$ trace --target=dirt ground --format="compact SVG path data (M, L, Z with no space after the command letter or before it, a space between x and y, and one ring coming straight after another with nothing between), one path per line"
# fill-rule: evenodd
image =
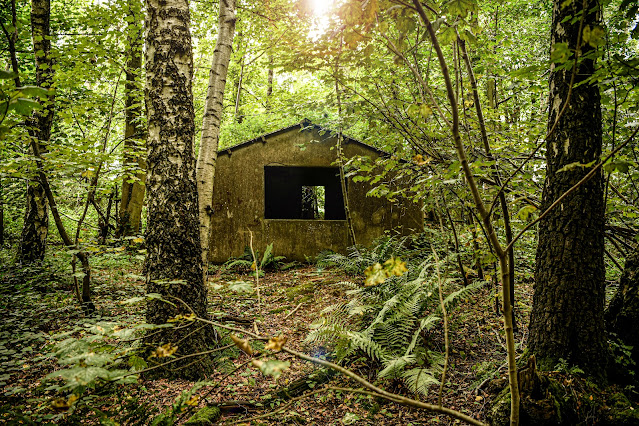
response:
M212 306L220 306L228 316L243 318L264 318L256 324L259 334L269 336L281 335L288 337L287 346L296 350L315 355L323 354L323 349L303 344L310 325L319 319L322 309L346 299L345 291L336 283L355 280L336 270L318 271L313 265L280 272L268 272L260 282L263 303L258 308L253 297L249 299L221 297L211 292ZM502 324L495 310L495 290L484 287L450 312L450 355L448 376L443 395L443 405L463 412L479 419L484 419L486 406L491 396L484 391L487 379L497 377L497 369L505 379L506 367L506 354ZM260 419L260 424L306 424L329 425L358 424L364 425L457 424L457 420L361 395L326 393L303 399L286 410L270 418ZM224 379L221 386L207 395L206 401L211 404L219 404L228 401L257 401L277 389L306 376L317 367L305 361L283 356L292 366L276 382L270 378L265 378L254 368L246 368L244 372ZM246 409L246 413L228 412L223 415L220 423L237 422L269 411ZM441 327L432 334L431 347L444 351L443 329ZM412 395L397 382L383 382L382 387L419 399L419 395ZM531 293L527 287L522 287L517 295L520 306L528 306ZM329 385L337 387L357 387L352 381L338 376ZM368 380L373 380L364 364L350 366ZM434 386L425 402L437 404L438 387ZM525 338L525 328L521 327L516 336L519 342ZM210 279L212 284L227 279L218 275ZM244 356L235 361L237 365L249 358ZM245 276L241 279L252 280L252 276ZM520 312L520 316L527 316L528 312Z
M210 313L213 318L267 336L286 336L288 347L315 356L326 354L326 349L305 344L304 340L312 323L318 320L323 309L345 299L345 290L338 283L342 281L363 281L363 277L348 277L338 270L319 270L314 266L298 266L284 271L267 271L259 282L261 303L257 304L256 293L228 292L228 286L239 281L254 283L254 276L249 272L218 272L209 278ZM484 421L491 395L485 392L489 378L505 377L506 356L502 324L495 310L495 289L484 287L449 312L450 332L450 355L448 377L443 390L443 405ZM72 302L62 296L53 309L49 300L40 322L20 313L29 304L35 306L32 293L24 293L18 301L14 293L2 292L3 317L17 319L15 324L4 322L2 331L9 334L12 326L41 333L46 339L32 345L32 353L19 359L23 364L9 372L3 386L1 422L27 425L30 418L44 418L55 392L43 389L43 376L59 367L51 357L38 364L35 360L47 347L46 337L65 330L69 323L82 320L82 313L70 306ZM178 424L184 423L196 410L207 405L225 406L219 424L246 423L247 419L273 411L288 401L271 402L270 395L317 370L316 365L280 353L276 356L292 364L277 380L263 376L244 354L227 359L225 367L207 379L216 385L204 386L193 394L186 409L174 416ZM363 395L321 391L313 396L295 401L285 410L271 417L260 419L249 424L377 425L458 424L457 420ZM96 388L73 409L48 415L52 423L80 424L145 424L170 407L181 393L190 389L193 384L185 381L149 380L142 378L135 384ZM117 300L143 294L144 284L140 277L117 269L107 263L95 267L95 299L103 315L126 316L129 321L143 320L143 309L122 307ZM520 328L516 334L517 343L525 341L527 312L532 292L526 284L520 284L516 295ZM397 380L376 383L385 389L415 398ZM433 349L445 351L442 326L432 332L430 345ZM365 361L360 361L348 367L373 382ZM329 384L335 387L359 387L353 382L338 375ZM424 402L437 403L438 386L433 386ZM11 273L6 271L2 277L3 286L12 281ZM54 289L64 295L69 292L69 286L60 285ZM13 354L0 359L11 361ZM324 384L313 389L319 392Z

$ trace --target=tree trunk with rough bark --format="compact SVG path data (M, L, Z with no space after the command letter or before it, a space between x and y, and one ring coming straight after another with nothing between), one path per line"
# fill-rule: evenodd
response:
M162 325L175 316L193 314L207 319L207 290L204 286L198 215L198 200L193 149L195 129L192 90L193 65L188 0L146 0L146 98L148 131L147 148L148 225L146 231L147 255L145 265L147 293L160 293L171 304L158 300L148 300L146 316L147 322ZM146 335L146 343L152 347L168 344L178 347L176 357L207 351L215 342L215 331L209 326L202 327L195 321L189 326L155 330ZM210 356L188 357L155 372L166 377L179 377L191 380L202 379L214 369Z
M604 377L607 360L606 337L603 322L605 287L604 244L604 206L602 173L598 173L553 209L539 224L539 240L536 258L535 289L530 325L529 349L535 354L541 369L551 369L561 358L595 376ZM554 0L551 45L554 50L564 42L573 53L577 51L580 58L577 66L571 96L569 94L572 71L570 66L551 65L548 128L552 129L557 119L556 127L547 140L546 150L547 166L541 211L545 211L558 198L587 174L593 163L599 160L602 150L602 120L599 89L595 83L583 83L594 71L593 47L582 41L578 47L580 27L594 29L599 23L597 0L573 1ZM571 163L590 164L585 166L563 168ZM587 11L582 23L579 18L583 9Z
M135 170L131 172L127 172L123 177L122 188L122 197L120 207L118 236L129 236L138 234L140 230L141 216L145 193L146 165L143 140L145 136L144 127L140 120L142 116L142 102L139 85L142 63L141 59L142 51L142 31L140 21L141 13L139 0L129 0L129 16L134 17L133 21L128 23L127 30L128 46L129 44L126 72L126 82L125 86L126 96L124 155L124 166Z
M203 118L202 133L197 164L197 179L199 202L200 236L202 247L202 256L206 266L210 247L212 204L216 160L218 147L219 135L227 73L231 55L236 20L235 9L235 0L221 0L218 25L218 34L211 67L208 89Z
M632 356L634 363L634 377L635 381L639 381L639 246L637 246L633 252L628 255L620 281L618 290L605 313L606 319L607 330L615 334L625 345L632 346Z
M48 233L48 207L46 195L41 184L35 178L28 182L24 220L18 254L18 261L23 264L42 261L44 258ZM36 68L36 85L45 88L52 88L54 72L52 67L53 63L50 53L51 48L50 35L50 0L32 0L31 21ZM36 139L41 153L46 152L51 133L54 110L54 98L52 94L46 99L41 102L43 108L35 113L29 121L30 137Z

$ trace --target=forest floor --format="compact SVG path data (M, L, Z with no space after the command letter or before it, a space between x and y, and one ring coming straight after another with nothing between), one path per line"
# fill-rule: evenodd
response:
M82 326L88 322L102 321L134 324L144 321L144 305L122 305L123 300L144 295L144 283L140 276L141 256L133 252L113 250L93 257L93 293L99 316L87 318L73 301L72 282L67 274L56 272L54 267L23 269L8 267L0 271L0 390L0 423L27 424L145 424L162 414L180 424L184 422L201 406L222 404L224 408L220 424L245 423L247 419L271 411L287 401L276 401L272 409L269 397L284 387L306 377L319 367L280 353L279 359L290 361L291 365L277 380L262 375L258 369L250 365L248 356L236 350L230 352L223 369L209 377L210 383L187 395L188 403L175 413L171 408L183 392L189 392L193 386L192 382L138 379L135 383L117 385L98 381L89 383L82 397L68 408L63 404L54 411L55 402L67 397L54 380L45 380L46 375L61 368L54 356L52 343L60 341L59 332L71 336L84 336ZM363 282L364 277L351 277L336 269L321 270L311 265L299 265L284 271L267 271L259 282L261 302L258 306L255 292L229 291L231 287L242 289L242 283L254 283L254 274L228 271L214 273L209 279L210 312L212 316L266 336L286 336L287 347L317 356L323 355L327 349L305 343L306 335L324 308L347 299L340 281ZM506 356L502 324L495 310L495 289L483 287L449 311L450 353L448 376L443 392L443 405L484 421L491 396L485 392L488 380L506 376ZM457 420L361 395L329 391L298 400L283 412L250 424L377 425L458 424ZM516 294L519 330L516 334L517 343L525 341L528 310L531 301L532 289L529 283L519 283ZM378 382L381 387L432 403L437 403L438 386L433 386L426 398L408 394L399 381ZM444 352L443 327L429 331L429 347ZM361 359L348 367L370 380L367 362ZM339 387L357 387L351 380L335 375L329 385Z

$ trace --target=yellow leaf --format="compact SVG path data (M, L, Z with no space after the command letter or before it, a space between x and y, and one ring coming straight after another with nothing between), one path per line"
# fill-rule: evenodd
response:
M53 409L57 411L62 411L60 412L67 411L73 404L73 403L79 399L78 395L73 394L67 399L60 397L53 399L50 404Z
M168 323L177 322L183 319L183 316L180 314L176 316L167 320Z
M428 164L431 160L431 158L427 156L428 157L425 157L421 154L417 154L417 155L413 157L413 161L418 165L420 166Z
M398 257L396 258L392 257L387 260L384 264L385 269L387 270L389 275L401 276L408 271L406 267L406 263L404 262Z
M190 406L196 406L198 403L199 399L198 395L193 395L187 402L186 400L186 404Z
M364 272L366 276L365 283L366 286L372 286L383 283L388 276L387 272L380 263L376 263L376 264L369 266Z
M150 357L155 357L160 358L167 357L172 355L178 350L178 346L175 346L170 343L167 343L163 345L158 347L151 353Z
M283 347L287 340L287 337L281 336L277 337L274 337L270 338L268 342L265 346L265 349L270 350L277 352L281 351L282 347Z
M57 398L53 400L52 400L50 404L53 409L57 411L67 411L70 407L65 398Z
M431 114L432 116L432 111L431 107L425 104L421 104L420 107L420 113L424 119L428 118Z
M252 363L255 367L260 368L264 365L264 361L257 359L255 359L251 361Z
M144 238L139 237L132 240L133 243L139 243L137 244L144 242Z
M248 340L249 339L241 339L236 336L232 334L230 336L236 346L248 355L251 356L254 352Z

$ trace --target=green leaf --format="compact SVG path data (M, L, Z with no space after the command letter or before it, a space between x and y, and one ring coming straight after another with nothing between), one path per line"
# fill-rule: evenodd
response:
M582 34L582 38L585 43L587 43L594 48L605 45L605 32L602 27L596 26L591 28L588 24L583 30Z
M32 99L24 98L19 98L14 101L10 103L9 110L13 110L17 114L25 116L29 115L33 110L42 108L40 104Z
M361 419L361 417L356 414L350 412L345 414L341 420L342 424L347 425L357 424Z
M567 44L568 43L555 43L552 48L551 55L551 62L556 63L563 63L567 61L572 55L572 53Z
M535 206L531 205L527 205L525 206L519 210L516 216L521 219L525 221L526 220L528 220L529 216L532 212L536 211L537 209Z
M0 68L0 80L14 79L17 75L16 73L9 71L1 70Z
M416 104L412 104L408 107L407 112L407 113L410 117L415 118L420 114L420 106Z
M607 163L603 166L604 170L608 173L614 172L615 170L624 173L629 173L631 165L633 167L633 163L625 160L614 160Z
M250 293L254 292L252 283L244 281L239 280L237 281L229 281L228 283L228 287L231 291L239 293Z
M444 28L438 35L441 44L449 44L456 40L456 34L454 28L450 27L444 27Z
M463 20L467 17L469 13L477 11L477 4L475 0L452 0L448 3L447 7L449 14L455 17L460 16Z
M108 380L110 377L110 373L107 369L100 367L72 367L74 368L60 370L53 372L46 376L47 379L57 378L61 378L66 381L69 387L84 386L94 383L98 379L103 379Z
M475 44L477 43L477 38L473 32L468 29L464 29L460 35L461 38L466 41L470 43Z
M134 355L130 357L128 361L128 365L135 371L139 371L144 369L148 367L148 365L146 361L142 358L138 356Z
M36 86L24 86L16 89L21 92L24 95L30 97L44 97L48 95L49 94L49 90Z

